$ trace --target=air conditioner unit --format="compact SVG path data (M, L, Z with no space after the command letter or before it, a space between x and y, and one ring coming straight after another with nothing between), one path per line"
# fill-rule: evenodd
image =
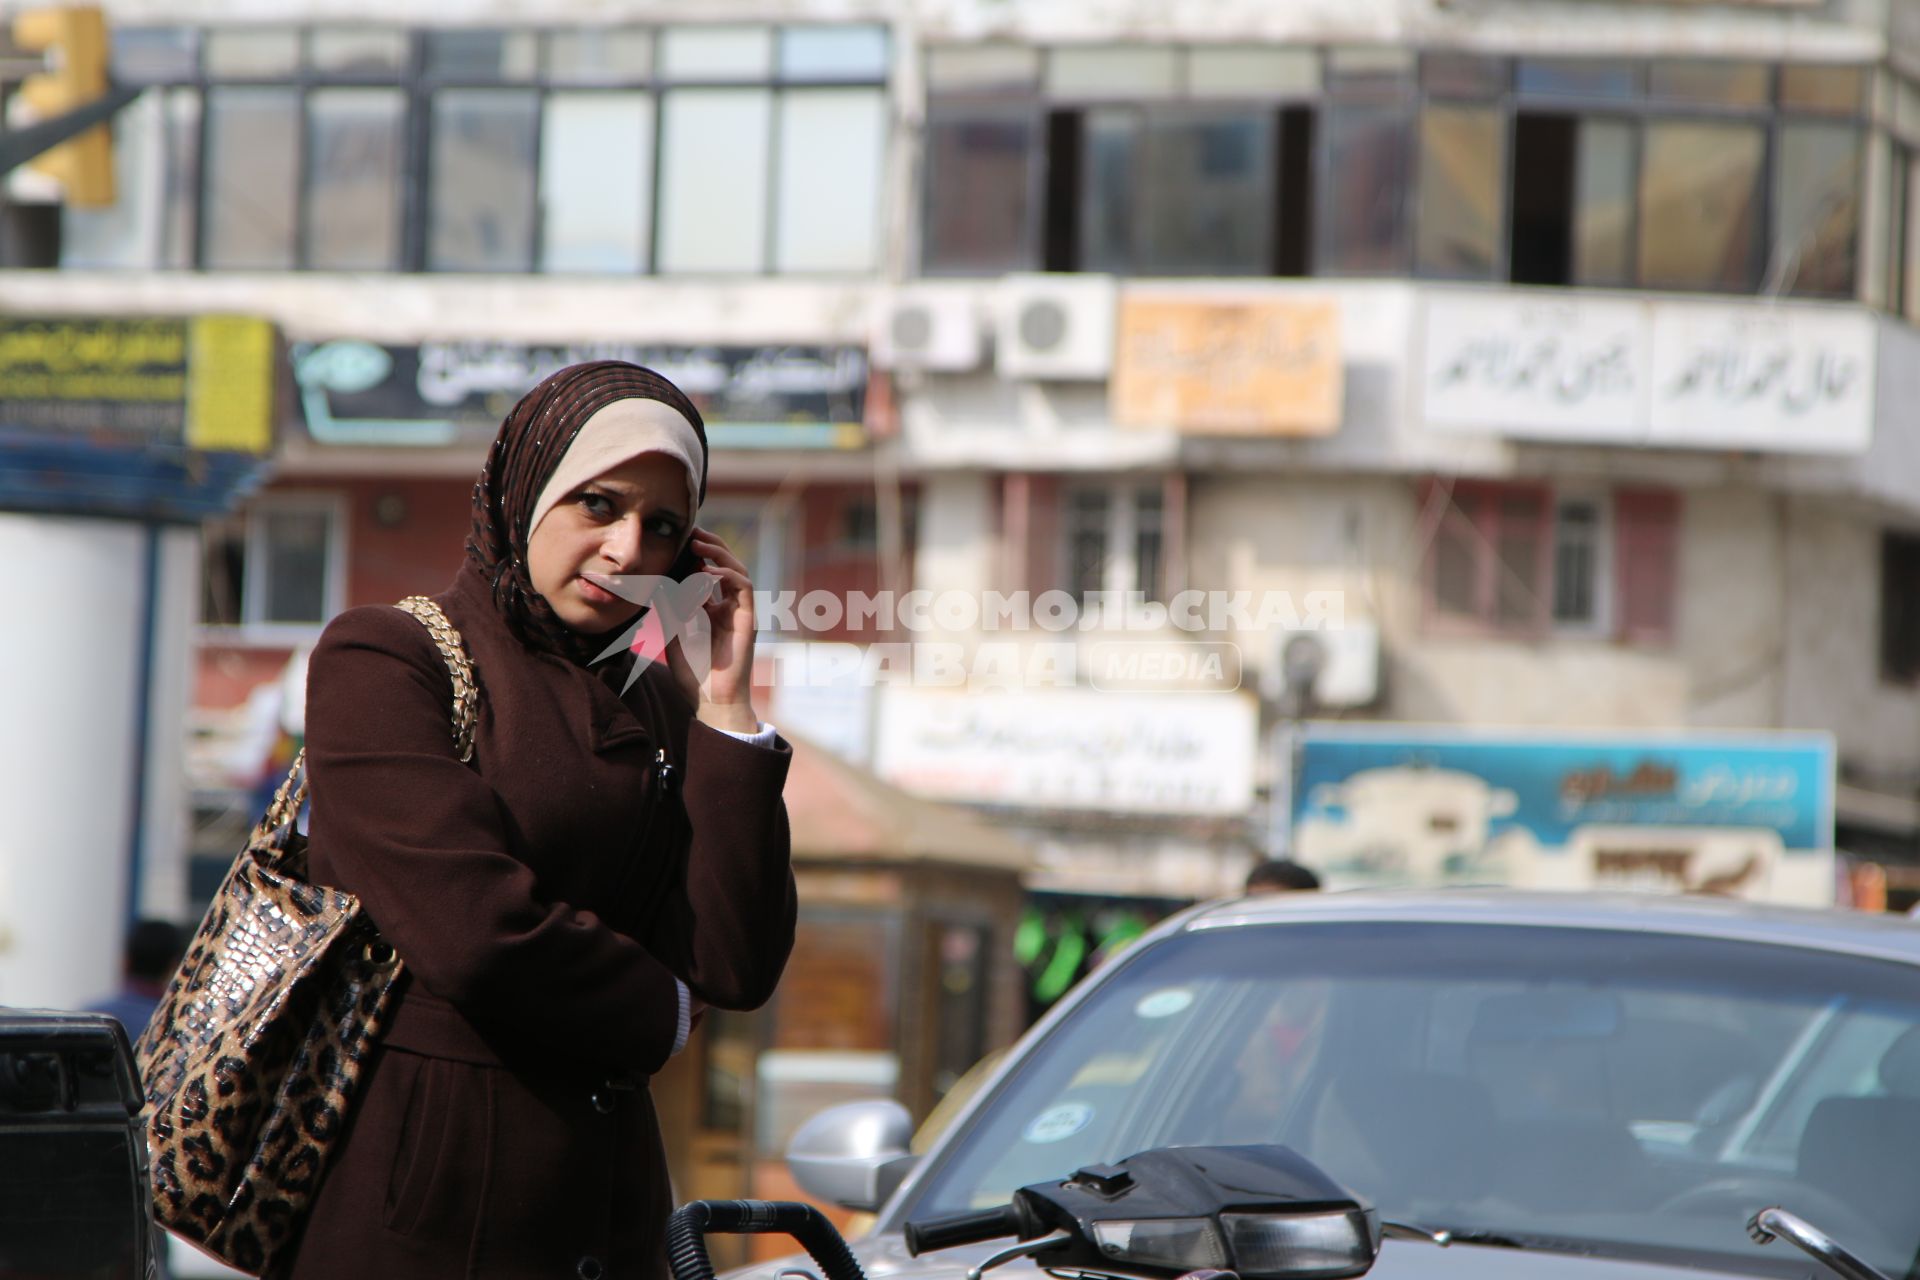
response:
M1361 707L1372 703L1379 695L1380 643L1378 625L1367 619L1346 620L1338 627L1308 627L1283 629L1274 647L1262 689L1276 701L1289 692L1290 672L1311 669L1317 656L1318 675L1312 680L1312 706L1334 708ZM1298 651L1299 646L1318 646L1318 655L1310 655Z
M1112 277L1080 274L1009 275L1002 283L997 318L996 368L1003 377L1032 380L1103 380L1112 368L1118 286Z
M870 353L874 364L881 369L916 369L965 372L979 367L983 358L983 338L972 286L910 286L884 296L877 305L870 341Z

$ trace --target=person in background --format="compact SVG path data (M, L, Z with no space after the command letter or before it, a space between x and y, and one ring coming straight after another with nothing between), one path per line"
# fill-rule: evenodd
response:
M156 919L141 919L131 927L124 945L122 986L114 995L89 1006L87 1011L111 1014L123 1025L130 1040L137 1040L146 1028L184 951L185 936L182 930L170 922Z
M1248 874L1245 885L1246 895L1255 895L1319 890L1321 886L1319 879L1313 871L1291 860L1278 859L1260 862Z

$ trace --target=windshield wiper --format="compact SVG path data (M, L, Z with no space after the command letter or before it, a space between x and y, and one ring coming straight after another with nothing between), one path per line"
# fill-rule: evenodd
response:
M1515 1248L1554 1247L1550 1242L1522 1238L1493 1231L1477 1229L1431 1228L1415 1224L1390 1221L1381 1221L1382 1235L1388 1238L1418 1240L1445 1248L1457 1242L1492 1247Z

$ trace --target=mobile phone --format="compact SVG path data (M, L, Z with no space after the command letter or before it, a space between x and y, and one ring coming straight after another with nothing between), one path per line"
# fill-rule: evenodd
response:
M705 567L704 559L694 550L689 542L680 552L667 571L667 576L674 580L683 582Z

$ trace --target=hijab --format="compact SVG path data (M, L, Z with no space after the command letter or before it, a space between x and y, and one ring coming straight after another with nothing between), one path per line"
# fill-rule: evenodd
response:
M689 479L695 506L704 499L707 486L707 453L704 421L690 398L659 373L625 361L602 360L569 366L547 377L524 396L503 420L474 489L471 533L466 545L467 558L487 585L495 608L518 638L529 647L586 666L605 648L607 636L585 636L567 627L533 586L524 562L537 511L543 515L557 495L546 492L558 472L563 483L580 467L580 459L563 471L563 464L585 427L602 410L624 400L652 401L677 413L692 428L697 445L697 473L689 466ZM589 451L596 460L607 456L607 428L597 424ZM569 485L570 489L624 459L616 458ZM656 447L644 442L626 458ZM634 415L639 423L659 415ZM694 460L672 450L686 464Z

